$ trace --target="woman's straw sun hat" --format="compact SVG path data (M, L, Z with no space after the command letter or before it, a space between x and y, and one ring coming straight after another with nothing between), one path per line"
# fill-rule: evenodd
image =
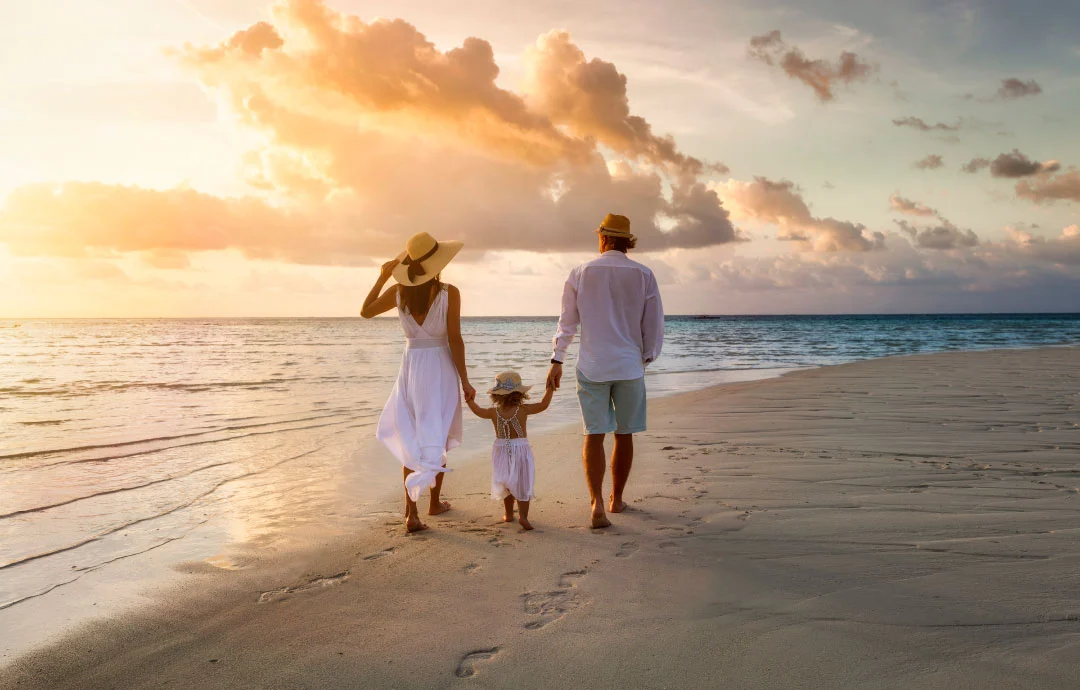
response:
M487 393L497 395L508 395L515 392L526 393L533 387L524 385L518 372L508 371L497 375L495 385Z
M419 232L408 239L405 251L396 257L400 263L393 269L392 276L400 284L406 286L415 286L423 284L436 277L463 247L463 243L459 241L438 241L427 232Z

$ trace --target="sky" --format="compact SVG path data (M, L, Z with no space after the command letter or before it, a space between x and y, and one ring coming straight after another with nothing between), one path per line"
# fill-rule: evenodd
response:
M567 271L596 253L595 229L607 211L628 215L639 243L632 256L654 269L670 314L1080 311L1080 139L1074 132L1080 98L1080 5L1068 0L1016 3L1003 0L810 0L498 2L491 0L204 0L0 1L0 318L121 317L355 316L381 265L419 230L466 246L442 276L461 288L465 315L555 315Z

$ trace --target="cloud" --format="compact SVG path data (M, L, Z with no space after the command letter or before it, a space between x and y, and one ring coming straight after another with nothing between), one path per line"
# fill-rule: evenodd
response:
M961 171L968 173L976 173L981 169L990 166L991 162L989 159L982 157L976 157L961 166Z
M865 225L835 219L814 217L793 182L787 180L773 181L763 177L755 177L753 182L730 180L715 187L725 203L736 217L764 221L777 225L780 230L776 239L798 242L802 248L817 252L868 251L884 248L884 236L878 232L867 232Z
M699 175L707 168L700 160L681 153L670 136L657 136L644 118L631 114L626 86L628 78L619 72L614 64L595 58L588 60L583 52L571 42L569 32L557 30L540 37L527 54L528 70L526 92L529 102L558 125L567 127L575 136L595 139L619 153L635 159L640 158L659 165L669 165L682 174ZM727 167L714 164L716 172L727 173Z
M1037 95L1042 93L1042 87L1034 80L1022 81L1016 78L1008 78L1003 80L995 96L1001 100L1013 100L1025 97Z
M938 216L938 212L934 209L922 204L900 196L895 193L889 196L890 208L895 211L906 214L920 216L928 216L933 217Z
M420 229L464 241L471 252L514 249L547 252L590 249L596 241L591 231L608 211L630 216L641 251L715 245L744 240L706 178L725 169L687 154L629 107L626 79L612 63L586 57L564 31L544 34L527 54L525 88L517 92L498 86L499 69L489 42L469 37L458 47L441 51L412 25L402 20L365 20L331 10L318 0L287 0L274 6L271 22L257 22L215 46L184 45L172 54L243 127L258 134L259 145L243 158L243 173L257 195L227 199L183 188L162 190L83 183L32 185L15 191L0 210L0 239L22 253L93 254L144 252L144 261L182 266L181 253L233 248L248 256L301 263L363 265L398 251L407 237Z
M895 126L904 127L909 127L924 132L938 131L951 132L959 131L963 125L963 121L959 119L955 125L950 125L941 122L929 124L921 118L913 116L907 116L891 120Z
M835 64L821 59L809 60L798 47L790 46L783 41L779 29L768 33L752 37L749 44L748 53L751 58L759 60L768 65L779 67L790 77L802 82L812 88L820 101L827 102L835 98L834 90L838 83L848 85L854 82L866 79L876 68L863 60L853 52L845 51L841 53Z
M979 244L979 240L976 234L970 229L960 229L946 219L939 219L941 224L928 227L916 227L903 220L895 221L902 231L912 239L915 246L923 249L942 250L953 250L966 247L973 247Z
M739 256L706 265L703 277L700 268L694 269L692 285L698 295L702 289L702 280L712 280L717 289L705 288L707 294L738 293L737 305L742 313L777 309L777 296L758 299L754 294L783 291L782 308L787 313L807 311L820 312L823 305L838 311L880 311L883 305L901 312L924 311L977 311L1039 307L1074 310L1080 303L1080 275L1075 266L1047 259L1013 242L972 244L947 251L929 251L890 234L886 251L831 254L793 253L764 257ZM674 301L674 288L669 288L664 299Z
M1020 180L1017 184L1015 189L1017 196L1038 203L1051 202L1059 200L1063 200L1080 202L1080 170L1071 167L1068 171L1053 175L1042 175L1030 180Z
M1051 263L1066 265L1080 265L1080 225L1073 224L1063 229L1060 237L1049 239L1035 236L1028 232L1012 228L1007 228L1010 239L1018 246L1020 250L1032 256Z
M912 164L919 169L935 169L943 167L944 165L943 157L938 154L930 154Z
M1023 177L1045 172L1054 172L1060 169L1060 164L1054 160L1043 162L1033 161L1016 149L1009 153L1003 153L989 163L991 175L995 177L1004 177L1008 178Z

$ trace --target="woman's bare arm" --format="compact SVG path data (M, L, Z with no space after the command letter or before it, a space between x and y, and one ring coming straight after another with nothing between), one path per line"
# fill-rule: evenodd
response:
M379 277L364 301L360 315L367 320L386 312L395 307L398 288L397 284L393 285L387 290L381 294L382 288L390 277L393 269L399 263L396 259L385 263L381 268Z
M549 381L543 397L540 402L536 403L526 404L521 405L522 411L527 415L531 415L540 413L546 410L549 406L555 390L551 381Z
M468 399L466 401L471 411L478 417L486 419L493 419L494 408L484 408L479 406L475 401L475 396L474 398Z
M476 392L469 382L465 358L465 348L460 329L460 312L461 306L460 293L454 285L447 285L448 293L448 302L447 325L448 340L451 356L460 378L465 399L468 402L474 400Z

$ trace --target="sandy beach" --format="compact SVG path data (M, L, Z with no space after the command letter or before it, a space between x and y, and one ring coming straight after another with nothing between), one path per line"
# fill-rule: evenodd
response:
M604 531L589 531L577 427L536 436L537 489L531 534L499 522L498 504L488 498L489 468L485 461L464 462L446 481L453 511L427 520L431 530L407 537L397 516L348 538L313 538L307 550L290 554L237 551L228 570L199 562L181 564L184 586L152 593L152 604L132 614L95 622L0 669L2 688L440 688L444 687L741 688L1072 688L1080 673L1080 348L1043 348L895 357L805 371L770 380L726 385L652 401L649 432L637 437L637 457L627 496L633 506ZM388 495L383 509L397 515L402 500Z

